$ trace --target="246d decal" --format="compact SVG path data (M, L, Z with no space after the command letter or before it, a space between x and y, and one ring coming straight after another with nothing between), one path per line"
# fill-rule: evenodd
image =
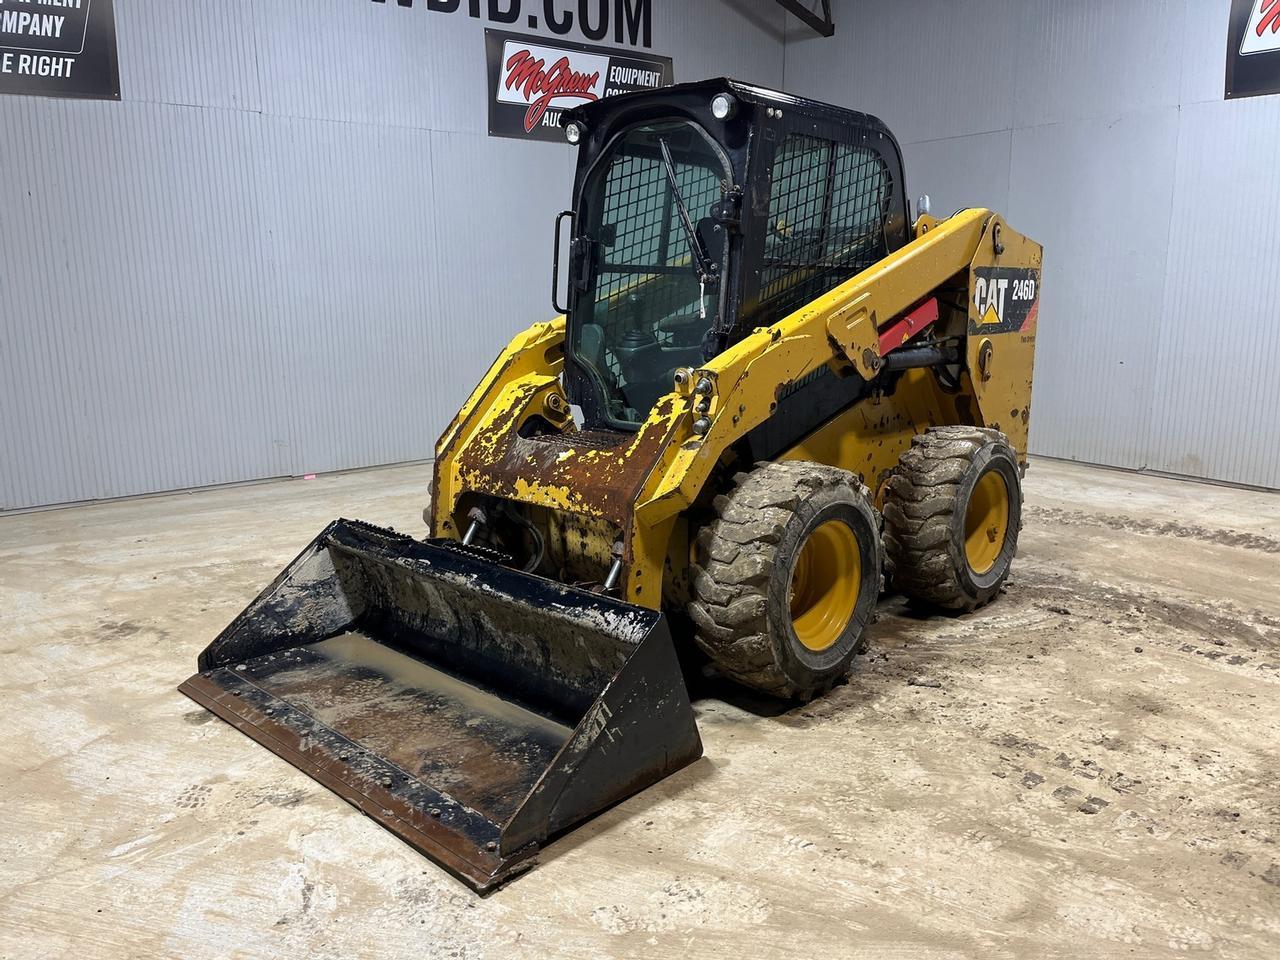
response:
M1032 268L989 267L975 269L974 293L969 326L971 333L1002 333L1022 330L1026 327L1033 327L1038 306L1040 270Z

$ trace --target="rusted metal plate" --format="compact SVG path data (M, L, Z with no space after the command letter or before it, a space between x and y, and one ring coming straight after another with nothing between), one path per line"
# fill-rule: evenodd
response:
M640 487L672 438L673 400L669 397L661 398L645 427L634 434L616 434L611 445L605 442L606 433L592 433L585 444L572 444L573 434L551 439L520 436L519 423L537 390L531 390L508 410L493 411L469 444L456 453L457 467L467 482L467 490L606 519L625 529L629 524Z

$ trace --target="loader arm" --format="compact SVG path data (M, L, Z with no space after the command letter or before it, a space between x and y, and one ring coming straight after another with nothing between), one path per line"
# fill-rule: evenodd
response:
M850 368L870 382L883 367L879 334L910 307L958 275L967 275L971 315L974 266L1003 261L1039 268L1041 248L1009 228L1000 216L985 209L970 209L941 222L929 220L915 240L863 272L767 328L758 329L691 374L672 416L678 420L680 441L667 446L648 478L636 507L634 530L644 548L635 550L627 597L637 603L645 586L661 580L670 522L697 501L720 459L737 442L773 415L779 395L789 386L824 364ZM1003 372L995 384L980 380L987 389L978 391L977 425L996 425L1012 403L1022 406L1029 391L1034 341L1013 330L990 338L993 353L1011 354L1006 362L987 361ZM1003 424L1025 458L1026 420ZM699 413L697 383L710 381L709 410ZM969 362L976 370L980 338L969 335ZM1003 253L996 254L992 238L999 226ZM708 420L701 436L693 431L699 416Z
M768 328L758 329L693 374L693 382L706 377L713 386L706 433L671 448L669 459L655 470L636 512L652 523L682 511L695 501L715 463L728 447L771 416L780 390L825 363L848 365L867 381L873 379L881 368L880 328L956 274L967 269L993 213L984 209L963 211L838 287ZM686 408L685 420L694 414Z

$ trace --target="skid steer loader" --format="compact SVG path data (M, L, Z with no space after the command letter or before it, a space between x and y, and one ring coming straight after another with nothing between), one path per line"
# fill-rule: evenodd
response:
M987 209L966 209L944 220L908 212L899 147L875 117L720 78L610 98L566 111L561 124L578 154L572 208L556 219L552 301L559 316L518 334L485 375L438 441L426 540L344 519L331 523L203 653L183 692L319 781L482 892L520 872L549 838L696 760L702 749L673 639L724 675L772 695L801 700L821 694L850 670L888 576L913 601L952 611L969 611L997 594L1018 545L1042 250Z

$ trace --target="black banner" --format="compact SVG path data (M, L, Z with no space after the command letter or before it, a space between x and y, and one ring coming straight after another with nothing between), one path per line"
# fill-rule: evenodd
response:
M592 41L604 41L612 38L614 43L649 48L651 44L651 0L522 0L450 0L418 0L417 8L436 14L458 14L500 25L519 27L522 23L530 29L544 28L558 37L572 33L576 25L586 39ZM395 0L396 6L413 9L416 0ZM372 0L380 4L387 4L389 0Z
M1229 99L1280 93L1280 0L1233 0L1228 35L1226 70L1225 97Z
M112 0L0 0L0 93L93 99L120 99L120 90Z
M673 60L669 58L486 29L485 35L489 96L489 135L494 136L564 142L564 134L559 125L561 112L607 96L668 85L673 81Z

